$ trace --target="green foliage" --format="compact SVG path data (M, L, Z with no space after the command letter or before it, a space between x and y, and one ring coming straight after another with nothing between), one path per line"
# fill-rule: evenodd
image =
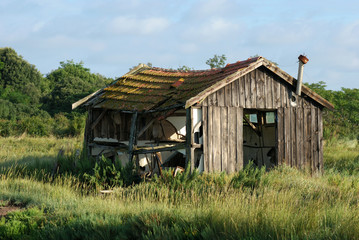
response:
M216 53L213 58L208 59L206 62L206 64L210 66L210 68L220 68L224 67L227 59L225 55L224 54L220 55L216 55Z
M259 168L255 166L254 165L252 161L250 161L245 167L244 169L240 171L232 178L231 183L234 188L242 188L244 187L253 189L257 187L258 187L262 177L265 173L265 167Z
M323 115L324 129L324 139L337 138L355 138L359 139L359 89L353 89L343 88L339 91L327 90L325 82L321 81L317 83L307 84L306 85L326 99L332 103L335 107L334 111L324 109Z
M87 181L93 186L98 189L98 188L107 189L111 189L114 187L131 186L134 182L139 180L137 175L135 166L133 162L128 162L125 166L121 166L121 162L117 159L116 159L115 163L103 156L99 160L95 162L94 170L89 173L84 173L84 177L85 181Z
M39 104L40 100L44 93L48 92L48 87L46 81L42 76L42 74L34 67L36 66L30 64L26 61L20 56L11 48L0 48L0 60L1 64L0 71L0 89L1 93L0 98L7 100L15 100L14 104L15 103ZM26 97L23 100L22 97Z
M177 70L182 71L190 71L195 69L192 68L184 65L179 67L178 66Z
M121 165L112 163L111 160L108 159L103 156L95 163L95 166L93 170L93 173L89 174L85 173L84 176L90 183L94 185L98 188L108 189L112 189L115 186L122 186L123 184L123 180L121 176Z
M44 226L46 219L43 210L36 208L30 208L22 211L18 211L10 212L7 216L0 219L0 238L5 240L6 239L29 239L32 234L37 230L42 228Z
M52 115L62 112L67 113L71 112L71 105L78 100L99 89L107 85L113 79L108 79L98 74L91 73L89 69L84 67L82 62L76 63L71 60L66 62L60 62L60 67L47 75L46 78L49 82L51 91L44 99L44 109L48 111Z

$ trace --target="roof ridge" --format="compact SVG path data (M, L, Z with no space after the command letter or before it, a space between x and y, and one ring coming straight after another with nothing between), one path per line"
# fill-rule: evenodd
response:
M228 68L231 67L241 64L244 64L250 62L255 62L262 58L264 58L260 56L257 57L249 58L245 60L240 60L236 62L232 63L228 63L225 67L221 68L217 68L197 70L180 70L169 68L153 67L149 67L148 70L160 71L164 72L177 73L194 73L217 72L217 71L219 72Z

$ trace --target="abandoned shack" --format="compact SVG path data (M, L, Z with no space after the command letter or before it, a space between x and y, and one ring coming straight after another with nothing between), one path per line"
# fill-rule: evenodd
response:
M240 170L251 160L258 166L264 166L268 169L276 165L285 164L302 169L307 168L314 172L320 172L323 168L323 135L322 112L324 107L333 109L333 105L282 70L270 61L262 57L256 57L226 65L226 67L207 70L181 71L151 67L141 64L106 87L95 92L73 104L73 109L79 106L87 106L88 112L85 133L85 141L89 155L96 156L103 155L110 158L118 157L123 164L133 160L145 174L160 171L161 167L184 167L190 164L191 169L197 168L201 171L210 172L224 171L231 173ZM308 59L301 55L299 71Z

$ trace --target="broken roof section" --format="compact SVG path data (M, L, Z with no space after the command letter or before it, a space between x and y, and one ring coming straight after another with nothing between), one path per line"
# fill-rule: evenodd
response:
M295 79L280 69L268 60L262 57L256 57L230 64L223 68L218 68L207 70L181 71L151 67L141 64L117 80L109 86L102 89L80 100L72 105L73 109L81 105L85 105L89 104L99 108L135 111L141 111L158 110L176 105L191 106L204 100L210 94L259 67L264 66L279 76L286 82L294 86L297 83ZM333 105L317 94L305 86L303 86L303 93L310 97L321 105L333 110Z

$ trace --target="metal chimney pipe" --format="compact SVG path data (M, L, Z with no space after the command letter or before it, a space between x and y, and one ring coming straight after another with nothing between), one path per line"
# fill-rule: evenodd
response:
M306 56L301 55L297 58L299 59L298 73L297 84L296 93L299 97L301 94L302 82L303 78L303 74L304 66L309 60Z

